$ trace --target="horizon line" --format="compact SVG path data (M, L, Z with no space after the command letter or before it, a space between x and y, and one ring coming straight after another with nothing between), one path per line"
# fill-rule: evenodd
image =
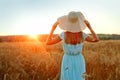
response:
M5 35L0 34L0 36L26 36L33 35L31 34L3 34ZM106 35L120 35L120 34L116 33L110 33L112 34L106 33L97 33L97 35L101 35L99 34ZM34 35L49 35L49 33L43 33L45 34L41 33L43 34L33 34ZM53 35L60 34L58 33L54 33ZM86 34L90 34L92 33L88 33Z

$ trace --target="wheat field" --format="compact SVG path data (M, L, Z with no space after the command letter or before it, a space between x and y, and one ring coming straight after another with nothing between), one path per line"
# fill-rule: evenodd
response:
M4 43L0 43L0 80L59 80L60 74L60 70L62 57L64 53L63 52L62 46L61 42L57 44L53 45L45 45L44 43L40 42L2 42ZM87 69L86 76L86 80L120 80L120 40L103 40L105 41L100 41L96 43L92 43L84 42L83 50L83 54L85 58L86 64L86 71Z

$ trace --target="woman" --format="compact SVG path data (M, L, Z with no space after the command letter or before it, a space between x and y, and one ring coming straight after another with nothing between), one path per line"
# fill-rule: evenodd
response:
M85 63L84 58L82 54L82 46L84 41L93 42L97 42L99 40L97 36L93 30L89 22L86 20L81 12L77 12L74 11L70 12L68 13L70 14L62 16L58 18L58 19L54 24L46 42L47 45L49 45L57 43L61 41L62 39L63 45L64 55L62 60L61 71L60 80L85 80L85 76L84 76L86 71L85 67ZM59 35L57 35L53 40L52 38L54 31L59 24L59 27L63 30L65 31L63 32ZM87 27L89 29L92 35L88 35L83 32L82 31Z

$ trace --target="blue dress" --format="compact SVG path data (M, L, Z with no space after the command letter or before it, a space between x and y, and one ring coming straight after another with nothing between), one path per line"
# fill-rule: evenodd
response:
M70 44L66 44L64 38L64 32L63 32L59 35L62 40L63 44L63 47L64 53L62 61L61 70L60 80L85 80L84 74L86 71L85 65L85 61L83 55L82 54L82 50L83 42L80 43L75 45ZM84 41L87 36L87 34L83 33L83 37Z

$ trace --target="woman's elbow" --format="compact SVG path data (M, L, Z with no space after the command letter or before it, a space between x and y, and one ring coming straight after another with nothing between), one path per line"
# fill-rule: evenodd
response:
M44 43L47 45L51 45L52 44L48 42Z
M47 45L51 45L50 41L46 41L45 44Z
M89 41L90 42L98 42L100 40L98 38L94 38Z
M49 43L44 43L47 45L49 45Z
M97 42L100 40L98 39L96 40L94 41Z
M97 38L93 40L95 41L93 42L98 42L99 40L99 38Z
M56 43L52 41L48 41L47 43L46 41L46 45L52 45Z

